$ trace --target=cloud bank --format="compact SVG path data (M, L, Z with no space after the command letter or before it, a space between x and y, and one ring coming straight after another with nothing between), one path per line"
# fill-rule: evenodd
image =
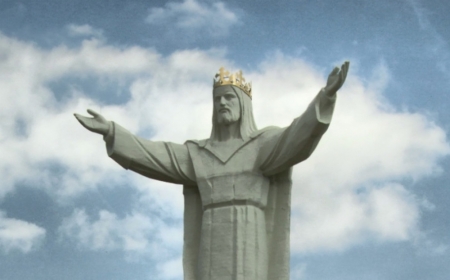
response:
M120 218L115 214L105 210L99 211L97 220L94 220L86 214L85 209L77 209L73 211L72 215L64 219L59 229L59 231L63 238L68 238L72 240L82 248L96 251L101 250L122 250L126 252L143 253L150 253L154 255L153 257L163 257L165 251L164 246L170 244L169 235L161 236L157 234L163 232L169 233L170 229L164 230L165 225L161 219L157 217L153 219L147 215L140 213L133 213L122 218Z

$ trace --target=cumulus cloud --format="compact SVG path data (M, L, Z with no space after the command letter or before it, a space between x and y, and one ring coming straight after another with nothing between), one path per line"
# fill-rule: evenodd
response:
M80 248L85 250L96 251L124 251L128 260L149 260L153 263L156 263L156 271L161 279L177 279L182 276L181 259L179 256L182 245L182 224L180 219L176 224L167 225L161 218L161 216L134 212L121 218L115 214L105 210L99 211L96 219L89 217L84 209L75 209L71 216L64 219L59 229L61 240L68 240Z
M122 218L109 211L100 211L97 218L82 210L77 210L63 222L60 231L62 236L79 243L81 248L98 250L102 248L127 252L149 252L155 239L168 248L174 244L181 249L181 235L180 226L166 221L169 216L181 220L182 206L181 187L153 181L123 170L106 157L101 137L85 130L73 119L72 112L82 113L87 108L96 109L109 119L114 120L134 133L156 140L165 140L182 143L187 139L203 139L210 134L212 112L211 83L214 74L222 64L237 70L239 66L225 58L226 53L221 49L179 51L164 57L153 50L136 47L122 48L113 47L95 39L86 40L77 48L58 47L43 51L32 44L0 36L0 79L1 101L0 148L1 196L11 192L20 181L68 200L101 185L127 184L142 196L134 213ZM292 218L292 248L294 253L316 252L320 250L342 250L365 240L392 241L412 241L420 231L420 211L431 207L423 204L423 199L414 194L405 182L439 174L439 159L449 154L449 146L444 132L427 115L394 108L382 95L385 86L389 84L389 65L379 63L368 83L351 71L344 88L340 91L332 124L312 157L294 169L293 213ZM278 53L264 60L254 71L244 73L253 83L255 118L260 128L269 125L286 126L303 111L324 84L326 71L302 60ZM58 99L49 84L66 77L91 77L96 83L106 78L113 86L122 87L130 96L124 104L112 105L105 99L101 104L94 96L80 90L69 91L65 99ZM125 77L129 83L120 82ZM177 258L170 256L169 262Z
M182 2L169 2L163 7L152 8L146 20L149 24L158 25L164 25L168 23L186 32L199 32L213 36L222 36L228 34L231 27L239 22L239 19L237 14L226 7L225 3L221 1L205 2L193 0L185 0Z
M85 248L96 251L99 250L119 250L141 252L149 250L150 245L148 235L157 230L158 224L150 220L148 216L145 216L139 213L134 213L121 219L116 216L116 214L103 210L98 213L98 219L93 222L83 209L76 209L71 216L65 218L58 231L64 236L77 242L76 243Z
M419 232L418 224L420 215L420 204L415 200L413 195L400 185L383 185L378 187L367 187L362 194L351 190L331 193L327 194L322 191L316 192L312 190L308 190L311 194L306 198L301 197L302 191L298 191L294 197L294 213L292 223L292 236L291 240L293 252L311 252L323 250L341 250L370 238L380 241L402 241L413 240Z
M122 115L122 119L132 131L135 125L121 106L109 106L103 109L84 93L77 90L66 93L68 97L67 102L58 102L57 97L65 93L54 92L48 87L51 82L65 77L108 76L113 83L125 76L144 72L149 69L149 65L157 65L158 54L138 48L122 50L105 46L96 40L86 40L79 49L68 49L62 46L49 51L40 50L34 46L0 35L0 51L2 59L0 66L0 76L1 93L0 116L2 120L0 127L0 150L2 183L0 189L0 198L12 191L17 182L25 182L32 186L47 188L61 196L71 196L101 182L107 171L116 168L104 155L104 149L94 144L102 139L86 132L77 123L72 114L76 112L83 112L86 108L91 107L109 115ZM56 172L58 166L63 168Z
M24 253L27 253L37 248L41 243L45 237L46 233L46 230L34 224L24 221L12 218L8 218L4 212L0 210L0 250L6 253L13 251L20 251Z

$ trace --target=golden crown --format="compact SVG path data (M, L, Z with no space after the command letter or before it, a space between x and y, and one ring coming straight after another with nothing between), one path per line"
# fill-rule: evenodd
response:
M242 90L251 98L252 98L252 89L251 82L247 83L246 84L245 79L242 75L242 71L240 70L236 73L230 75L230 72L221 67L213 80L213 87L215 88L220 86L229 85L237 86L238 87Z

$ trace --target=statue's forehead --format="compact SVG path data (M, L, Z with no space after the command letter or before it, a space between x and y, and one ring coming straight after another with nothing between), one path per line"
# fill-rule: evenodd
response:
M228 86L221 86L214 88L213 93L214 96L221 95L225 94L230 93L234 95L236 95L235 91L231 88L233 87L226 85Z

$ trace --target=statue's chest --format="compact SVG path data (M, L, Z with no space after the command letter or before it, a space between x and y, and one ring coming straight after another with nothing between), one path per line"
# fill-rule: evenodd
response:
M197 147L191 153L197 178L197 182L203 203L203 206L219 203L235 201L242 203L250 202L265 206L267 199L269 181L267 177L263 176L259 169L258 158L258 148L257 141L251 141L237 150L224 161L223 155L217 155L217 152L211 149Z
M198 150L198 158L201 162L202 168L201 177L213 177L225 174L248 172L258 172L257 158L258 154L258 146L256 141L252 141L240 147L230 147L232 148L217 146L207 146Z

